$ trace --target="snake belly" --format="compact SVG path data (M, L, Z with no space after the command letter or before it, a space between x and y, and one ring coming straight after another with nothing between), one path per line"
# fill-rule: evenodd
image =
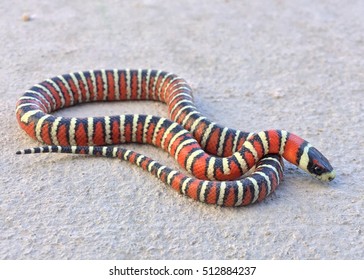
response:
M309 166L308 154L311 147L306 141L291 133L281 130L271 130L258 133L249 133L221 126L209 120L198 112L193 102L192 90L185 80L172 73L154 70L100 70L72 73L51 78L33 86L17 101L16 114L19 125L30 137L51 146L24 150L22 153L54 152L98 155L119 158L133 163L143 168L182 193L202 202L227 206L238 206L250 204L263 199L276 188L283 176L283 166L281 155L296 165ZM120 100L152 100L166 102L171 120L149 115L126 115L80 118L54 117L51 112L81 103L100 101L118 101ZM106 146L130 142L145 143L161 147L175 157L179 164L196 177L192 178L170 169L143 155L127 149ZM255 172L246 178L240 179L243 175L255 166Z

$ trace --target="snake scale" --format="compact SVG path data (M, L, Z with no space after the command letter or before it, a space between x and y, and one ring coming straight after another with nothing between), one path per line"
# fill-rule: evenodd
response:
M51 78L33 86L20 97L16 106L16 117L21 128L31 137L47 145L45 146L18 151L17 154L45 153L51 152L94 155L118 158L133 163L152 174L179 192L202 202L224 206L241 206L261 201L275 190L283 177L283 164L282 157L320 180L327 181L334 179L335 172L329 162L319 151L297 135L283 130L270 130L253 133L249 133L221 126L209 120L198 111L193 102L192 89L185 80L172 73L155 70L115 70L98 70L72 73ZM82 103L98 101L119 101L121 100L152 100L167 103L171 120L151 115L132 114L126 115L80 118L55 117L51 113L57 110ZM144 155L115 145L131 142L150 144L162 148L173 156L183 168L192 174L194 178L167 167ZM250 170L254 170L251 174L243 176Z

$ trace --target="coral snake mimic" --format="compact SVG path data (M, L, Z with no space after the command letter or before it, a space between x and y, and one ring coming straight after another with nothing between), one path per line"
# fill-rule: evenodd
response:
M19 125L29 136L49 146L40 147L18 151L17 154L43 153L51 152L81 154L114 157L130 162L146 170L179 192L202 202L224 206L243 206L260 201L275 190L283 177L283 158L323 181L334 180L335 172L326 158L315 148L298 136L283 130L269 130L256 133L249 133L221 126L209 120L200 113L194 105L191 88L185 80L174 74L155 70L97 70L67 74L51 78L33 86L20 97L16 106L16 115ZM151 115L130 114L126 115L80 118L57 117L49 114L59 109L82 103L97 101L117 101L120 100L153 100L167 103L171 120ZM191 177L169 168L142 154L114 145L131 142L151 144L164 149L176 159L178 163L196 178ZM254 170L248 175L242 176L249 170Z

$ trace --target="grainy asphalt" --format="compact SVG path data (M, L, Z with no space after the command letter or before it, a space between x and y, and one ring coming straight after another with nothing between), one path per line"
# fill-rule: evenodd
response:
M0 258L5 259L364 259L363 214L364 199L363 176L363 152L364 34L363 1L280 1L169 1L87 1L33 1L7 0L0 3L0 124L2 128L0 170ZM13 113L16 101L27 88L49 77L73 71L100 68L154 68L175 72L189 81L194 90L196 104L205 115L220 124L249 131L256 131L272 128L283 128L302 136L324 152L337 170L337 178L327 185L313 179L288 163L285 181L274 194L260 204L240 209L232 209L208 206L183 197L138 168L115 160L58 155L16 156L15 150L40 145L27 137L18 127ZM149 113L167 117L167 110L163 104L140 102L84 105L57 113L69 116L88 116L128 113ZM175 168L179 168L171 157L161 150L151 147L131 145L131 147ZM30 15L30 21L21 20L24 14Z

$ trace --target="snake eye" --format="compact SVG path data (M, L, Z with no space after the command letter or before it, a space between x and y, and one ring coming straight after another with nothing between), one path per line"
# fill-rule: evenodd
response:
M317 175L321 175L324 171L324 170L321 166L315 165L313 168L313 172Z

